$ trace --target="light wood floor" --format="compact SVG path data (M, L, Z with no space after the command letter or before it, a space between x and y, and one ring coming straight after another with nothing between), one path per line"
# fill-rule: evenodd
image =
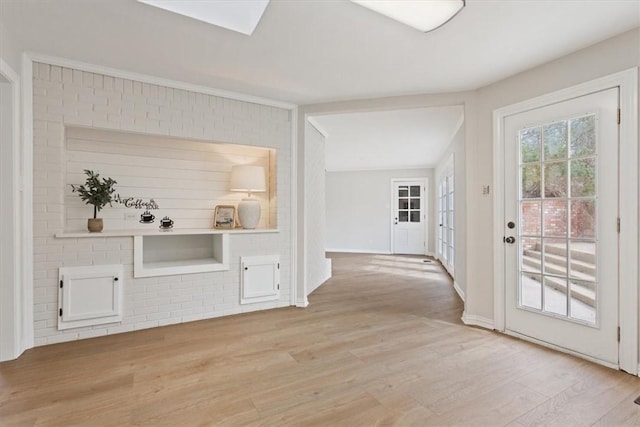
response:
M462 306L438 264L424 263L417 257L332 254L335 277L310 296L311 305L305 309L289 308L209 320L33 349L25 353L19 360L0 364L0 426L56 425L119 426L127 425L174 426L207 425L319 425L324 426L417 425L529 426L640 425L640 407L632 402L640 393L640 379L493 332L463 326L460 321Z

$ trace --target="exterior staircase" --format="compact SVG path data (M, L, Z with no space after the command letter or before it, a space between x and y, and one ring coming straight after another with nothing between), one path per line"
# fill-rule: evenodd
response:
M576 283L571 283L571 298L578 300L591 307L595 307L596 301L596 263L595 254L587 248L570 248L570 262L566 256L566 248L562 245L549 243L544 245L545 272L551 274L566 275L568 265L570 277L584 282ZM523 267L527 266L535 272L542 272L541 261L543 254L539 244L533 249L525 249L522 258ZM545 285L561 292L567 294L567 283L561 279L545 276ZM537 276L530 276L533 280L538 280Z

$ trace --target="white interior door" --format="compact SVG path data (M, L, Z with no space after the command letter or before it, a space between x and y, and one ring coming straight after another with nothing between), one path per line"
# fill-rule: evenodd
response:
M618 88L613 88L507 117L505 121L505 248L505 325L507 330L596 359L609 365L618 366L618 119Z
M392 203L393 203L392 233L393 253L402 254L425 254L426 244L426 223L425 193L426 189L424 180L414 180L400 181L394 180L392 185L393 191Z

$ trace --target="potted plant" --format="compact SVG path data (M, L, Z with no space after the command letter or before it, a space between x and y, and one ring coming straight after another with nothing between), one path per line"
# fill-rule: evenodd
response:
M72 184L72 191L78 193L80 197L85 203L94 207L94 213L93 218L88 219L88 230L91 232L101 232L103 229L103 218L97 218L97 213L107 204L111 205L113 199L112 194L116 191L113 187L117 182L111 178L100 178L99 174L95 173L91 170L83 170L87 177L86 181L84 185L76 185Z

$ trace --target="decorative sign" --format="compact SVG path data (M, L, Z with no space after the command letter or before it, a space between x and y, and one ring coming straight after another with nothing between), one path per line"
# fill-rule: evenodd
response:
M139 198L130 197L126 198L122 198L119 194L116 194L113 200L115 203L119 203L125 206L126 208L143 209L150 210L148 209L156 210L160 208L153 198L146 202Z

